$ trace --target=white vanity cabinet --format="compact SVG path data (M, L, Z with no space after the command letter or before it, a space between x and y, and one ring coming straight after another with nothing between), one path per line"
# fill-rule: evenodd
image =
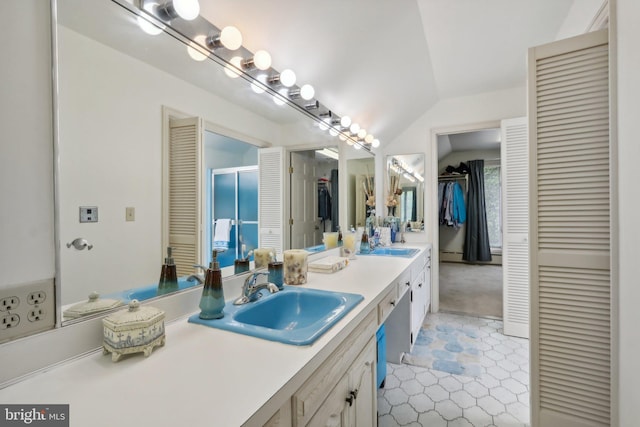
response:
M327 359L292 397L293 427L322 426L363 426L374 425L377 407L377 396L375 388L376 360L376 346L375 335L377 328L377 315L373 310L365 319Z
M422 324L429 308L430 303L431 283L431 248L429 247L415 260L411 268L411 280L410 284L411 290L411 301L410 310L411 314L410 325L411 332L410 341L410 346L412 349L416 340Z

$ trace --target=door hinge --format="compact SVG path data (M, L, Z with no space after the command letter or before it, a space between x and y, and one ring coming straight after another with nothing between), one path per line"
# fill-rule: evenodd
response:
M292 218L290 218L289 221L289 225L293 225L294 222Z
M289 169L289 174L293 174L294 169L292 169L294 168L290 166Z

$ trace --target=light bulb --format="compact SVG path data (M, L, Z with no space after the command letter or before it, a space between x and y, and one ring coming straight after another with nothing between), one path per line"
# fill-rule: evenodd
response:
M310 100L314 97L315 93L315 90L312 85L306 84L301 87L300 92L300 96L305 100Z
M201 44L204 44L206 37L203 35L199 35L194 38L194 40L190 42L187 48L187 52L192 59L196 61L204 61L208 56L208 51L201 46Z
M338 131L334 128L332 126L329 130L329 134L334 137L338 135Z
M366 130L364 129L359 129L357 133L358 138L361 139L365 138L365 137L367 134Z
M270 68L272 60L270 55L267 51L263 50L258 50L254 55L253 59L255 67L260 70L266 70Z
M374 139L373 135L369 134L367 134L364 138L365 142L369 144L371 144Z
M380 146L380 141L377 139L373 139L373 141L371 143L372 147L376 148Z
M348 128L351 124L351 118L348 116L343 116L340 121L340 125L344 128Z
M357 134L360 129L360 126L356 123L352 123L349 129L352 134Z
M234 56L229 62L231 63L225 66L224 71L227 76L231 78L236 78L240 76L241 75L241 71L240 70L242 58L238 56Z
M294 72L290 69L286 69L280 73L280 82L283 86L288 87L290 87L294 85L296 81L296 76Z
M163 30L165 28L162 28L153 23L142 16L139 15L137 18L137 22L139 27L146 33L150 35L156 35L160 34Z
M236 50L241 47L242 43L242 36L240 32L236 27L232 26L228 26L223 28L220 35L220 41L224 47L230 50Z
M265 89L261 86L255 82L251 82L251 88L255 93L260 94L265 92ZM266 80L267 76L263 74L256 76L256 80L257 80L263 84L266 85Z
M339 133L338 137L340 141L346 141L347 139L346 135L342 134L344 133Z
M358 150L362 148L362 146L358 143L354 143L353 146L356 150Z
M200 6L198 0L173 0L173 6L177 15L186 20L193 20L199 15L200 11Z

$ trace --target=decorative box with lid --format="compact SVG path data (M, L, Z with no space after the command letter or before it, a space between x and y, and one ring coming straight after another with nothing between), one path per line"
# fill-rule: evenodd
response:
M139 300L132 300L129 304L128 309L117 312L103 319L104 336L103 345L103 354L111 353L113 362L117 362L122 355L141 352L148 358L155 346L163 346L165 343L164 312L156 308L147 306L140 306Z

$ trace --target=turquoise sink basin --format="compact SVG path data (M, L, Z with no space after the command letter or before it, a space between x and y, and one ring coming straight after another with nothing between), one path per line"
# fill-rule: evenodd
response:
M310 345L364 299L362 295L348 293L324 291L314 289L285 286L283 290L274 294L266 294L258 301L239 306L233 305L232 301L226 303L224 310L225 316L221 319L206 320L202 319L196 314L189 318L189 322L292 345Z
M362 255L393 256L410 258L420 252L420 249L412 248L387 247L377 247L372 251L368 254L359 254Z

